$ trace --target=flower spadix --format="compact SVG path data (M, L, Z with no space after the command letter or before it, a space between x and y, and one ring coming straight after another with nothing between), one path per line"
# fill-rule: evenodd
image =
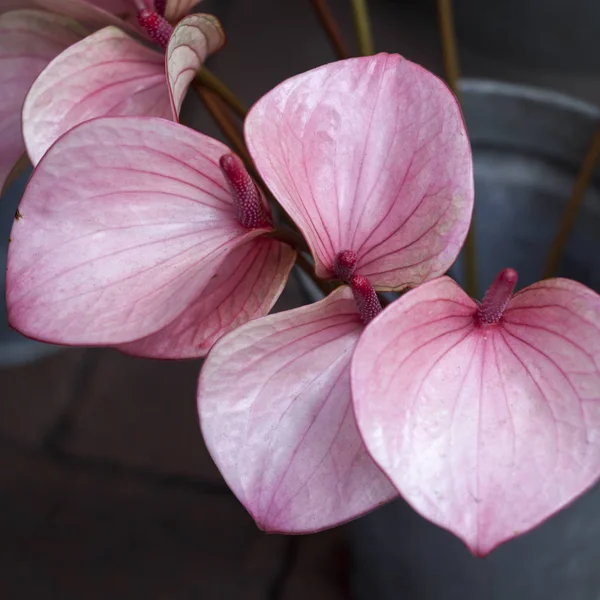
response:
M449 277L441 277L408 292L368 325L358 344L352 362L352 389L358 426L370 453L407 501L425 517L458 535L475 555L485 555L501 543L531 529L585 491L600 475L600 296L578 283L564 279L544 280L512 295L517 273L508 268L499 274L480 305L471 299Z
M7 305L10 324L26 335L53 343L116 346L134 354L164 358L202 356L221 334L248 320L267 313L282 290L296 255L288 246L260 236L272 229L261 193L245 173L242 164L222 143L167 120L138 117L116 117L92 120L66 133L46 154L34 172L19 208L19 217L13 225L8 259ZM239 211L263 212L265 219L243 224ZM247 194L241 199L231 181L247 178Z
M272 90L254 105L246 121L245 130L248 145L261 176L304 234L314 256L317 274L322 278L337 277L334 266L338 253L351 252L357 256L353 273L367 277L376 289L400 289L413 286L445 272L453 262L465 238L472 212L473 190L471 152L460 110L455 98L443 82L421 67L397 55L380 54L375 56L339 61L289 79Z
M402 288L415 285L446 270L454 260L466 233L473 202L472 175L469 146L457 102L445 85L433 75L398 56L381 55L333 63L283 82L252 108L245 125L246 139L260 174L304 234L312 250L318 276L338 279L347 284L320 302L289 312L259 319L225 336L209 355L200 378L198 402L201 425L209 449L225 479L261 527L269 531L304 533L330 527L366 512L394 497L396 492L369 456L359 435L352 410L349 377L350 361L364 326L382 310L374 288Z

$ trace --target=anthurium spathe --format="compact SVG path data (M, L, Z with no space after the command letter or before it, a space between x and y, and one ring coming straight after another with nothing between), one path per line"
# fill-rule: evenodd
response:
M362 514L395 497L396 491L370 458L357 432L350 396L350 359L364 326L349 287L343 286L323 300L311 305L255 320L225 336L212 350L202 369L198 394L200 422L206 444L225 480L262 529L272 532L305 533L333 526Z
M21 129L21 115L24 99L31 85L51 60L71 45L79 41L93 28L114 25L125 27L132 31L137 31L117 14L125 18L137 12L133 0L98 0L91 2L84 0L0 0L0 84L2 91L0 100L0 191L13 167L25 150Z
M265 201L237 158L222 143L172 122L157 118L115 117L92 120L75 128L60 139L40 161L25 192L11 234L7 273L7 307L10 324L26 335L52 343L117 346L133 354L163 358L184 358L202 355L225 332L248 320L267 313L283 288L296 254L286 245L260 235L273 229Z
M444 83L421 67L397 55L380 54L375 56L335 62L289 79L264 96L250 111L245 127L247 142L261 176L304 234L315 258L317 274L322 277L335 277L334 261L338 253L348 251L356 254L355 273L366 276L377 289L403 289L444 273L454 260L465 238L471 215L473 199L472 163L469 144L458 104Z
M352 365L352 389L358 426L371 455L410 504L425 517L457 534L476 555L485 555L501 543L527 531L556 512L593 484L600 475L600 296L578 283L564 279L550 279L527 287L511 297L517 274L508 268L500 273L480 305L471 299L448 277L439 278L407 293L368 325L357 346Z
M260 174L305 235L312 250L319 275L348 283L319 303L290 312L261 318L223 337L205 363L199 383L198 404L201 426L210 452L229 485L264 530L296 533L323 529L355 517L391 499L396 493L370 458L358 434L352 410L349 383L350 362L363 327L382 310L374 288L400 288L415 285L446 270L454 260L466 234L473 203L471 154L460 111L450 90L432 74L398 56L381 55L330 64L282 83L253 106L246 123L246 139Z
M31 87L23 106L23 134L30 158L35 165L56 139L73 127L94 117L137 115L176 119L189 83L208 55L219 49L224 42L224 36L218 20L210 15L192 15L185 18L177 25L169 51L174 58L166 61L163 49L169 42L173 28L161 15L145 10L140 12L141 20L161 46L158 50L149 48L119 29L107 27L91 35L64 51L46 67ZM194 65L178 60L185 51L194 53ZM173 101L172 85L177 85L177 99ZM182 30L186 32L185 39L179 39Z
M0 97L0 189L20 156L24 153L25 148L21 132L21 108L28 90L35 79L48 63L64 49L82 39L86 32L74 22L62 16L31 10L19 10L0 15L0 83L2 90Z

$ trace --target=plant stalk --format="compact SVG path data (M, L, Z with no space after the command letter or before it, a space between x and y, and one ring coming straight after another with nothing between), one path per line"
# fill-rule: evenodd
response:
M600 158L600 124L595 132L574 184L570 198L564 211L560 222L559 229L552 243L544 272L544 278L553 277L557 270L560 258L564 250L572 229L575 223L588 186L594 173L595 167Z
M301 251L297 253L296 263L313 281L322 292L326 296L330 294L332 290L330 283L317 277L314 268L302 254Z
M205 67L204 67L196 74L196 81L200 83L214 93L238 115L243 120L246 116L248 111L244 104L239 99L220 79Z
M360 54L363 56L368 56L374 53L373 41L367 4L367 0L352 0L354 23Z
M445 74L446 81L460 103L462 102L459 86L460 71L453 15L452 0L437 0L439 26ZM478 290L474 218L473 216L465 242L465 285L467 293L474 298L478 296Z
M314 10L321 25L327 35L336 55L340 59L344 59L349 58L350 54L341 34L339 27L326 0L311 0Z

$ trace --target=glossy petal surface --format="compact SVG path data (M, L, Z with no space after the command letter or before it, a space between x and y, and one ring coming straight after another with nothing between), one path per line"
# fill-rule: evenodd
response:
M318 303L253 321L222 338L211 351L201 371L198 402L202 429L208 449L228 484L263 530L281 532L308 532L330 527L357 516L392 498L395 491L367 454L358 434L351 405L349 372L350 358L363 327L357 314L350 290L345 286Z
M173 23L175 23L191 11L194 6L199 3L199 0L167 0L165 12L165 17Z
M292 78L279 85L255 104L246 121L246 137L254 160L264 180L303 232L315 256L318 275L330 277L335 256L339 251L354 251L359 255L355 274L366 276L379 289L397 289L416 284L445 272L454 260L465 238L472 210L473 192L471 153L459 107L453 95L442 81L419 66L396 55L379 55L336 62Z
M212 15L204 14L195 14L187 17L180 21L174 30L169 41L166 54L166 67L174 114L178 115L190 83L202 66L207 57L218 50L225 43L225 35L218 19Z
M29 156L35 165L58 138L78 124L97 117L137 115L171 118L172 114L166 82L163 55L144 46L116 28L108 27L87 37L69 48L52 61L37 79L28 93L23 110L23 133Z
M267 314L283 290L290 271L295 261L295 253L290 247L275 240L263 238L256 238L229 253L209 283L184 313L163 329L145 338L120 347L126 353L157 358L190 358L204 355L221 336L248 321Z
M69 132L55 144L38 165L21 202L19 219L13 225L8 259L7 304L10 323L28 336L59 343L105 345L126 343L159 331L183 314L209 284L228 253L265 230L244 230L236 221L233 201L217 162L229 149L215 140L171 122L152 118L123 117L92 120Z
M591 486L600 475L600 297L580 284L562 279L542 281L519 292L510 301L501 322L493 325L477 326L473 320L477 305L449 278L442 277L417 288L396 301L368 326L357 347L352 367L352 387L358 424L369 451L409 503L425 517L458 535L476 555L485 555L501 543L536 526Z
M52 59L70 45L80 40L84 32L69 20L49 13L27 10L22 10L0 15L0 85L1 89L0 112L0 188L16 162L25 151L25 147L21 132L21 110L26 94L34 80Z

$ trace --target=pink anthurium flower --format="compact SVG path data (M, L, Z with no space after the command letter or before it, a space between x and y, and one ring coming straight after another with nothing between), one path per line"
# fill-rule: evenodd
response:
M171 55L178 58L182 43L187 51L194 50L195 63L191 65L173 60L165 60L164 53L149 48L115 27L108 27L89 36L66 50L50 63L33 84L26 98L23 110L23 134L30 158L35 165L48 149L62 134L82 122L99 116L154 116L176 120L188 85L208 55L218 50L224 43L224 34L217 19L209 15L192 15L185 18L176 26L173 41L169 46ZM145 9L140 12L140 21L146 28L151 38L163 49L169 44L173 27L157 13ZM173 101L172 82L177 82L177 102ZM180 30L187 32L185 39L180 39Z
M511 296L517 279L516 272L508 268L499 274L480 305L471 299L449 277L441 277L405 294L368 325L357 346L352 363L352 389L358 426L371 455L408 502L425 517L458 535L475 555L484 556L500 544L531 529L590 487L600 477L600 296L578 283L561 278L538 282Z
M150 38L157 28L170 33L173 28L162 16L150 9L164 10L175 20L181 18L193 3L171 0L154 5L148 0L141 4L136 0L106 0L91 2L84 0L30 0L17 5L44 10L19 10L4 12L17 6L5 1L0 7L0 36L1 82L3 91L0 101L0 130L4 133L0 142L0 189L25 147L35 165L50 145L63 133L80 122L98 116L131 114L177 118L178 111L171 110L170 92L165 79L165 60L163 54L147 48L116 27L124 29L134 35L146 30ZM224 38L218 20L206 15L195 29L196 39L185 40L197 49L201 62L222 45ZM139 13L143 29L125 20ZM85 39L89 29L111 26ZM167 66L173 77L177 77L177 68ZM23 120L20 113L24 103ZM85 26L78 26L73 19Z
M473 198L471 154L460 110L453 95L437 77L399 56L381 55L333 63L293 78L273 89L254 106L246 121L246 138L259 172L305 235L314 255L318 274L348 283L320 302L285 313L258 319L223 337L206 360L199 382L198 403L201 426L208 448L229 485L263 530L299 533L326 528L355 517L394 497L394 489L369 457L357 431L352 409L349 382L350 362L363 327L382 310L374 288L400 290L441 274L452 264L465 238L471 214Z
M222 143L167 120L144 117L115 117L91 120L71 130L56 142L40 161L25 192L10 237L7 273L7 310L10 324L27 336L58 344L111 345L136 355L163 358L186 358L204 355L219 336L250 319L267 314L282 290L296 255L286 244L262 236L273 229L266 203L240 161Z

